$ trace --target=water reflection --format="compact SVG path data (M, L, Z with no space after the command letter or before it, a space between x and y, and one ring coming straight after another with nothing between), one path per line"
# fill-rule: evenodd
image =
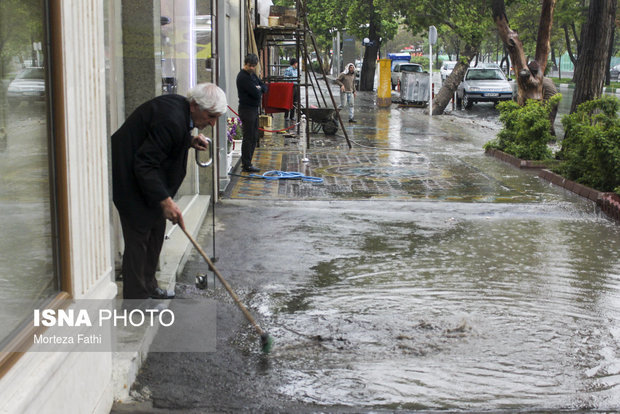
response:
M48 134L45 71L45 8L42 1L30 1L13 8L0 7L0 24L7 33L3 41L4 58L0 67L0 211L0 227L2 235L0 239L0 327L0 345L25 318L31 317L34 305L58 290L52 255L52 228L51 219Z
M286 326L275 333L281 346L275 350L278 367L271 374L283 384L279 391L289 398L306 403L362 407L490 410L503 409L618 408L620 399L620 230L607 220L595 217L571 204L545 206L452 204L449 212L439 210L431 203L414 203L413 209L369 208L357 212L352 204L333 209L329 220L307 212L319 231L305 236L334 256L312 267L312 277L304 287L275 282L270 288L278 293L261 306L276 309L274 326ZM340 227L345 219L356 232L332 240L329 230Z

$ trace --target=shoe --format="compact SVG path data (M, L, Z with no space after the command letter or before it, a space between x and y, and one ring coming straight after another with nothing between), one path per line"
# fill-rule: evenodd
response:
M295 121L295 118L293 117L290 118L291 121Z
M155 290L150 296L150 298L155 299L171 299L175 297L175 293L172 291L165 291L159 287L155 289Z
M358 122L354 119L349 119L348 123L349 122L350 123L354 123Z
M252 165L248 166L242 166L242 171L246 172L250 172L254 173L255 172L259 172L260 170L260 169Z

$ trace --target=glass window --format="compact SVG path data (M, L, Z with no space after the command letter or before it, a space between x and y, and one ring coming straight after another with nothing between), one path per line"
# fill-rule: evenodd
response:
M42 302L58 292L59 284L55 270L52 227L53 229L50 189L50 138L48 125L49 91L47 77L45 0L2 0L0 4L0 77L2 84L0 91L0 212L0 304L0 349L23 322L32 318L32 310Z

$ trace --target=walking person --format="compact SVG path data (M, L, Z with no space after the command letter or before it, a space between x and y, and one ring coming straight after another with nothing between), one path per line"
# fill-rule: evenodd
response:
M340 86L340 99L341 103L340 108L344 108L348 104L349 118L349 123L355 123L354 114L354 98L356 97L355 80L355 67L353 63L348 63L344 71L339 76L335 82Z
M123 299L171 299L175 292L167 292L159 288L155 276L164 238L166 219L184 228L182 212L173 199L185 176L189 147L199 150L208 150L208 144L203 135L192 137L190 131L195 127L199 129L214 125L218 117L226 112L227 104L225 92L213 83L198 84L188 92L187 98L175 94L161 95L139 106L112 136L112 167L113 201L119 213L125 247L122 261Z
M256 67L258 63L258 56L254 54L248 54L244 60L244 65L242 69L239 73L236 80L239 102L239 116L242 122L243 137L241 151L241 158L242 170L246 172L260 172L258 168L252 165L252 159L258 140L258 112L262 95L267 91L267 87L258 77L255 72Z
M298 79L298 61L295 57L290 60L290 66L284 71L284 76L293 83L293 108L291 108L290 113L285 111L284 120L290 118L291 122L295 120L295 115L296 105L298 101L299 92Z

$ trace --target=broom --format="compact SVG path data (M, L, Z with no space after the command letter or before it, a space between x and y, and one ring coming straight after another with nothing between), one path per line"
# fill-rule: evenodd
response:
M273 345L273 338L259 326L253 317L227 282L223 277L203 250L183 226L179 225L185 234L207 263L209 267L209 269L213 271L219 280L233 299L246 318L253 326L257 333L260 335L261 347L262 352L266 354L269 353Z

